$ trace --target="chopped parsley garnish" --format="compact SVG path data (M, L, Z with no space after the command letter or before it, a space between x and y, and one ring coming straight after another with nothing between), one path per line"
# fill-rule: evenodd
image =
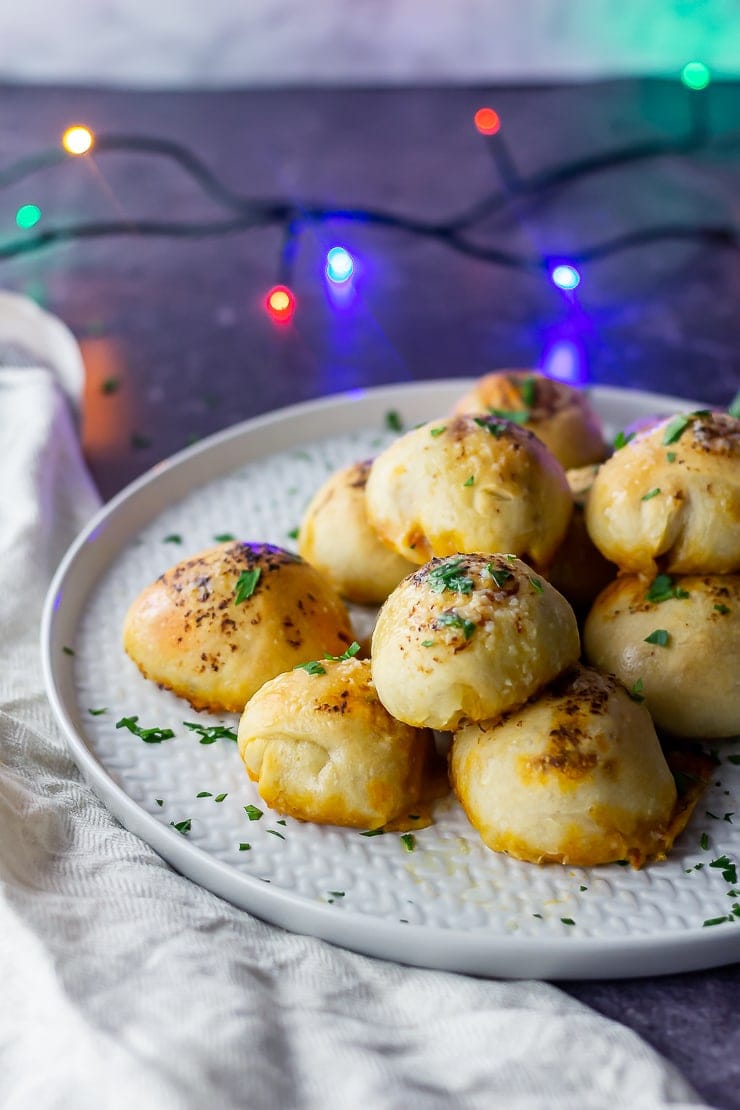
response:
M642 501L646 501L650 500L659 495L661 491L659 487L655 487L643 495L641 499Z
M263 815L263 811L251 804L249 804L244 806L244 810L250 821L259 820Z
M466 640L470 639L476 629L476 623L466 619L455 613L442 613L435 619L435 627L439 628L448 626L461 629Z
M492 563L488 563L485 569L489 574L499 589L502 589L507 581L514 577L512 572L509 571L504 568L496 568Z
M474 586L473 580L459 569L463 562L462 558L458 556L447 560L436 566L428 573L428 584L433 592L440 593L447 589L466 594L472 593Z
M62 646L62 651L69 656L74 656L75 654L74 650L70 647L66 645Z
M726 854L708 863L710 867L722 870L722 875L726 882L734 886L737 882L737 869L735 864L729 859Z
M293 539L297 539L300 531L299 527L292 528L287 534L288 538Z
M367 837L372 837L380 835L383 835L384 831L383 827L378 827L378 828L361 832L360 835Z
M617 434L613 442L613 447L615 451L621 449L629 443L634 437L636 433L632 432L626 434L624 431L620 430Z
M538 593L544 593L544 587L541 580L532 576L529 576L529 582Z
M542 920L544 916L540 913L535 912L531 915L534 917Z
M214 541L218 543L223 543L233 541L235 538L234 534L230 533L221 533L214 536Z
M727 408L728 414L735 418L740 419L740 391L737 392L733 400Z
M446 429L446 425L442 425L430 429L430 435L435 438L439 436L444 433Z
M435 642L434 640L425 640L421 642L421 646L427 648L433 646L434 646Z
M644 642L664 647L668 646L670 639L670 635L668 631L664 629L656 629L645 638Z
M644 683L642 678L638 678L631 688L628 692L630 697L636 702L640 703L644 701L644 696L643 692L644 688Z
M345 891L328 891L327 893L333 898L340 898L345 897Z
M560 918L562 924L569 926L573 926L577 923L571 918Z
M270 834L275 836L285 841L285 836L280 832L276 830L270 829L265 830Z
M406 851L411 852L415 850L415 837L413 833L408 832L401 835L400 839L404 845Z
M517 383L520 395L525 406L530 409L535 406L537 398L537 379L532 376L528 376Z
M170 822L170 825L183 835L187 835L191 830L191 819L186 819L179 822Z
M489 408L490 415L503 419L519 425L525 425L529 420L531 415L528 409L516 410L508 410L493 408Z
M303 669L310 675L324 675L327 673L325 668L321 662L316 660L296 665L293 669Z
M101 387L101 392L106 395L110 395L116 393L120 386L120 380L115 377L109 377L102 382Z
M727 922L732 920L732 917L728 916L725 916L706 920L702 923L703 927L715 926L716 925Z
M463 484L464 487L472 487L475 481L475 477L472 473L466 480Z
M714 610L723 615L727 615L731 612L730 608L722 603L716 603L713 607Z
M199 798L212 797L212 793L208 791L200 791L196 796L196 798Z
M244 842L240 842L239 847L239 851L246 851L251 850L251 844Z
M235 604L238 605L244 602L251 597L254 593L261 575L261 568L257 567L251 570L243 571L240 575L237 581L235 591Z
M185 727L199 734L200 738L199 743L206 745L213 744L219 739L223 738L236 742L238 738L236 733L230 728L223 725L205 726L195 722L191 722L183 721Z
M219 803L223 802L228 795L227 793L220 793L214 797L214 802Z
M665 428L662 441L664 445L669 445L677 442L690 423L692 418L688 415L678 415L673 417Z
M134 716L124 717L117 721L115 725L116 729L125 728L138 737L143 741L147 743L159 743L165 740L173 738L175 734L173 730L169 728L160 728L156 727L148 728L141 728L137 723L139 719L138 715L132 715Z
M331 661L345 661L350 659L357 655L360 650L360 645L358 641L353 641L342 654L337 656L328 654L325 654L324 658Z
M183 541L181 535L173 533L164 537L162 542L180 545Z
M645 595L645 599L654 603L659 603L673 598L680 599L688 598L689 592L679 586L675 585L672 578L666 574L658 574L648 589Z
M156 797L155 802L159 807L161 807L165 804L164 803L163 799L157 798Z
M588 890L588 887L585 885L580 884L579 889L582 892L584 892Z
M677 456L675 452L671 451L666 453L666 458L669 463L675 462Z
M474 422L483 428L487 429L495 438L499 438L506 430L506 425L490 418L474 417Z
M107 713L107 707L103 707L101 708L88 708L88 713L93 716L98 716Z
M702 834L700 840L700 845L701 849L705 851L709 850L709 837L706 832Z
M400 414L395 410L389 410L385 415L385 422L386 426L390 431L397 432L403 431L404 426Z

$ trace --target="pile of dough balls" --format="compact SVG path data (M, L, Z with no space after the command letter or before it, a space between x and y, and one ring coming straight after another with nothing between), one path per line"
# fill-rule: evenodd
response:
M701 412L675 415L641 431L601 466L592 484L586 510L587 531L604 556L618 565L621 574L596 597L584 625L585 656L599 669L613 673L647 706L658 728L678 737L722 739L740 732L740 421L727 413Z

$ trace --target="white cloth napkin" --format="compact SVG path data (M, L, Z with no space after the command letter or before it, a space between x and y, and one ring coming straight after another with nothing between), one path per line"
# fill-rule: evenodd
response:
M676 1071L639 1038L545 983L489 981L398 966L358 955L261 923L175 873L140 840L119 825L80 779L44 695L38 649L39 616L49 580L61 554L100 502L83 463L68 405L56 378L73 400L79 393L80 378L63 340L60 349L37 347L49 368L0 368L0 1105L6 1110L122 1110L248 1107L252 1110L452 1110L558 1108L619 1110L704 1105ZM65 335L33 310L26 330L0 293L0 325L14 344L29 348L36 333Z

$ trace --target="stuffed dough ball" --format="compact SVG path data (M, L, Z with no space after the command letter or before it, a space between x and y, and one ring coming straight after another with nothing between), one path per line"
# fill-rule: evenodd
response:
M724 574L740 570L740 421L725 412L700 412L675 415L636 435L602 465L593 483L586 508L586 523L591 538L603 555L623 570L653 576L658 568L678 574Z
M532 432L544 443L566 470L602 461L607 453L600 420L584 391L536 371L519 369L494 371L477 380L470 391L463 395L454 406L453 413L486 413L516 421Z
M633 701L617 679L579 666L558 679L535 700L495 721L468 724L454 735L450 757L450 772L453 788L468 817L488 847L528 862L591 866L628 858L637 867L650 856L663 856L670 846L670 824L678 797L674 779L663 754L648 710Z
M598 668L615 674L635 696L643 699L658 727L678 737L725 738L740 734L740 575L684 576L675 579L661 574L650 583L637 576L620 576L597 597L584 624L585 657Z
M369 660L348 659L341 661L326 660L282 674L265 684L246 704L238 729L238 749L250 779L256 782L261 797L271 808L302 820L352 827L374 829L408 814L426 791L426 781L437 757L431 732L410 727L392 718L380 702L373 684Z
M202 552L173 566L142 591L127 611L123 632L124 648L146 678L186 699L195 709L240 713L249 697L268 679L301 663L326 653L340 655L353 640L349 617L341 599L315 568L287 551L269 544L228 542Z
M343 597L358 604L380 604L405 575L413 570L414 564L383 544L369 522L366 508L365 489L372 460L356 462L334 473L315 494L304 513L298 536L298 548L302 557L322 572Z
M511 551L539 567L547 566L564 537L572 511L572 499L562 466L533 434L509 421L490 416L459 415L424 425L400 437L373 461L366 489L367 512L373 528L385 543L410 561L421 565L433 556L443 557L458 552Z
M573 499L574 509L564 538L547 572L548 581L581 613L590 606L596 596L617 573L617 567L606 559L596 547L590 537L585 523L585 507L595 475L598 471L598 464L567 470L566 475Z
M546 581L515 556L466 554L433 560L400 583L381 608L373 634L371 652L373 678L381 701L393 716L414 726L450 731L464 720L476 721L497 716L521 704L578 659L580 646L575 614L566 600Z

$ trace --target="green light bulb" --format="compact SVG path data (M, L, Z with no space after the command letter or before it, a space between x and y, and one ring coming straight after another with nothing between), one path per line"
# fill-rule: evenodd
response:
M16 217L16 223L19 228L26 229L32 228L38 223L41 218L42 213L39 207L33 204L27 204L22 206L17 210Z
M681 79L684 85L693 90L700 90L706 88L710 82L711 78L710 70L703 62L693 61L686 64L683 68L681 74Z

